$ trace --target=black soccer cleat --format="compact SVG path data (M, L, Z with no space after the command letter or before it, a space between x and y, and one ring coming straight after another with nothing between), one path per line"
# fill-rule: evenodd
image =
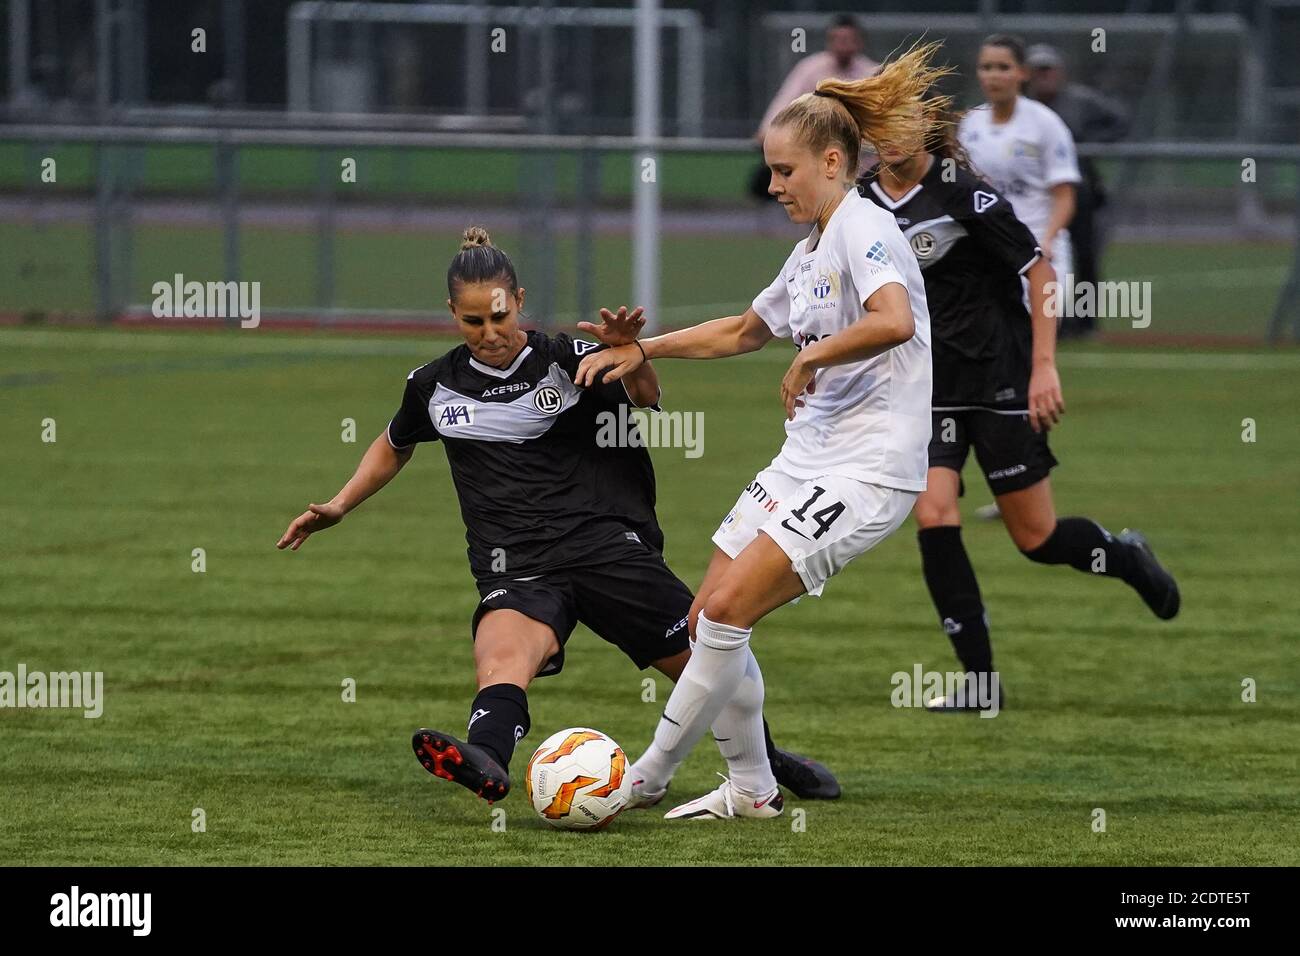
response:
M776 748L775 755L770 761L774 775L779 785L789 790L800 799L819 800L835 800L841 796L841 786L829 769L819 762L808 757Z
M1160 564L1144 535L1136 530L1124 529L1116 536L1119 541L1128 546L1134 569L1134 580L1130 582L1156 616L1163 620L1170 620L1178 614L1181 602L1179 589L1173 576Z
M977 687L972 688L970 684L963 684L956 687L952 695L941 696L924 703L925 711L932 713L955 714L978 714L985 711L990 711L994 708L980 703ZM1000 679L998 685L998 705L996 710L1000 713L1005 707L1005 697ZM975 693L970 692L974 689Z
M459 784L490 803L505 797L510 789L510 780L507 771L481 747L462 742L451 736L434 730L420 729L412 736L413 749L422 766L434 775Z
M994 709L980 704L978 697L967 697L965 692L959 690L951 697L937 697L931 701L926 701L926 710L933 714L978 714L985 710ZM1006 696L1002 691L1002 687L997 687L997 710L999 714L1006 709Z

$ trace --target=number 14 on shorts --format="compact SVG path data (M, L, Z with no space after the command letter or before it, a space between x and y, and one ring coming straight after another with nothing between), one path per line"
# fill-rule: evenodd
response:
M791 518L798 519L799 524L804 527L808 527L808 510L820 500L827 490L819 485L814 485L813 493L803 504L791 511L791 515L781 521L782 528L808 539L808 534L791 524ZM845 503L837 501L827 503L819 510L812 513L810 520L816 524L816 530L812 532L811 539L816 540L827 532L833 523L846 509Z

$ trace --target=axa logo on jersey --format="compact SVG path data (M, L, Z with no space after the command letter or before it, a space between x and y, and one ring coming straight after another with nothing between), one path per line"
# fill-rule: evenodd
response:
M435 406L437 413L437 428L441 429L472 425L475 406L471 404L461 403L459 404L448 404Z

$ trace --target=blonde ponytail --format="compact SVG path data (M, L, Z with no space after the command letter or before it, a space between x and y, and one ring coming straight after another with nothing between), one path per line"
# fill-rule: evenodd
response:
M926 95L934 83L953 72L952 66L934 67L929 62L942 46L938 41L914 46L870 78L853 81L827 79L818 83L815 93L802 95L776 115L772 124L793 126L800 140L816 153L835 143L846 151L847 175L856 175L860 145L864 140L879 151L912 153L922 148L954 122L950 119L951 97Z

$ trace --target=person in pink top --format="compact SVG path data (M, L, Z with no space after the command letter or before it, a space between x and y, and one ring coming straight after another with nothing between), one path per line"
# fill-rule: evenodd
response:
M834 78L851 81L870 77L879 70L880 64L863 54L864 35L855 18L846 14L836 18L827 30L825 50L802 58L790 72L773 98L762 119L754 138L761 143L773 118L781 110L802 94L814 92L819 81Z
M800 96L814 91L821 80L832 78L853 81L873 76L880 68L880 64L863 54L864 34L856 19L845 13L833 20L826 33L826 48L821 52L809 55L800 60L788 74L769 105L753 137L760 147L773 118L783 109ZM751 178L750 191L758 199L769 202L771 198L768 194L769 172L765 163L761 163ZM864 148L862 172L876 161L873 152Z

